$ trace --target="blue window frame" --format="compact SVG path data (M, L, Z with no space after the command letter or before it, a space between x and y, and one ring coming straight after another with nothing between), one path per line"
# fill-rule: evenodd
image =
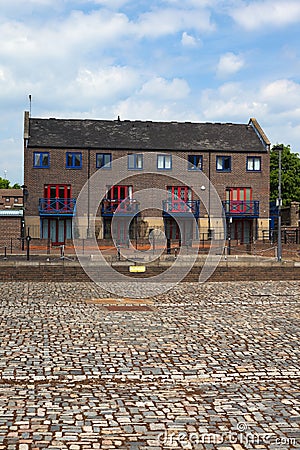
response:
M172 168L172 156L170 155L157 155L157 169L162 170L171 170Z
M247 157L246 170L249 171L260 172L261 170L261 157L251 156L252 157Z
M202 155L188 155L188 170L202 170L202 162L203 160Z
M217 156L216 159L216 170L220 172L230 172L231 170L231 156Z
M81 169L82 167L82 153L78 152L67 152L66 157L66 168L71 169Z
M141 170L143 169L143 154L128 154L128 169Z
M111 169L112 165L112 154L110 153L97 153L96 156L96 167L98 168Z
M33 167L36 168L49 168L50 166L50 157L49 152L34 152L33 159Z

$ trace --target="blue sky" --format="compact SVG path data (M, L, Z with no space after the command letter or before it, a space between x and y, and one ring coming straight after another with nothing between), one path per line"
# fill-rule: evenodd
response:
M256 117L272 143L289 144L294 152L300 151L300 0L164 0L147 1L119 0L0 0L0 177L6 176L11 182L22 182L23 144L23 111L29 109L28 95L32 95L32 117L116 119L119 114L122 119L247 123L250 117Z

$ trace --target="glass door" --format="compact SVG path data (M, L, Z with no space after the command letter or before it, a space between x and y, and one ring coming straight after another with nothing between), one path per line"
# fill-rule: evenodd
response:
M252 188L230 188L226 190L227 211L233 214L246 213L251 213L252 203Z
M187 202L191 200L192 198L192 192L190 188L186 186L168 186L167 189L168 207L168 211L177 212L181 212L188 211L189 209Z

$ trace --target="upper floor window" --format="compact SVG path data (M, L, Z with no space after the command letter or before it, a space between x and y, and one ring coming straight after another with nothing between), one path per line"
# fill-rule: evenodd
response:
M63 184L53 184L49 185L44 185L44 198L47 199L70 199L71 195L71 185Z
M188 170L202 170L202 156L200 155L188 155Z
M81 169L82 167L82 153L76 152L67 152L66 157L66 168L77 169Z
M141 154L128 154L128 169L135 169L139 170L143 169L143 155Z
M167 189L168 200L177 201L182 201L186 202L187 201L192 200L192 191L190 187L186 186L168 186Z
M49 152L34 152L33 159L33 164L34 168L49 168L50 164L50 161Z
M231 170L231 157L229 156L217 156L216 159L216 169L217 171L230 172Z
M172 159L171 155L157 155L157 168L161 170L171 170L172 168Z
M254 157L250 156L252 157L247 157L247 171L261 171L261 157Z
M97 168L101 168L110 169L111 167L112 158L112 154L110 153L97 153L96 156L96 166Z

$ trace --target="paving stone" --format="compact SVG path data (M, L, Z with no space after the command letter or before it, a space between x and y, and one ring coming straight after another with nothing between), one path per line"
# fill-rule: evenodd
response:
M243 448L284 449L300 448L299 424L300 420L299 383L299 357L300 281L273 282L204 283L182 283L169 292L152 298L153 311L105 311L100 304L89 302L92 298L110 298L109 294L93 283L1 283L0 312L0 450L51 450L132 449L164 449L172 441L174 448L215 449L214 439L222 440L218 448L239 450Z

